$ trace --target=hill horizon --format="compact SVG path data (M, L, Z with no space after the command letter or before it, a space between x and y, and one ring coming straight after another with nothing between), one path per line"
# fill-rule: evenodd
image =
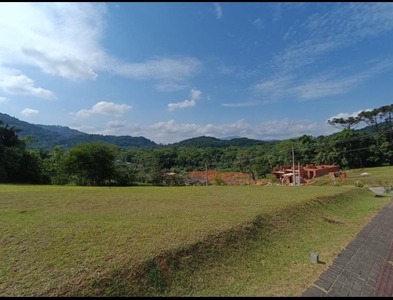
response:
M31 148L53 148L56 143L66 149L80 142L84 142L101 141L125 147L139 147L182 146L213 147L242 146L247 146L280 141L278 140L263 140L251 139L247 137L234 136L230 136L223 138L219 138L211 136L202 135L185 139L178 142L164 144L153 141L143 136L123 135L114 135L92 134L68 127L69 126L56 125L34 124L0 112L0 119L6 124L10 126L14 126L19 130L18 135L23 138L30 134L34 138L38 139L38 144Z

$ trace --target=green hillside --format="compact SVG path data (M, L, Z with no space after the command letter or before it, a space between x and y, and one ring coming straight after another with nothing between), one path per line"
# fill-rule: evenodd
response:
M80 143L84 143L98 141L119 146L123 148L129 148L133 147L140 148L150 148L159 147L158 144L142 136L136 137L127 135L119 136L110 135L88 134L65 126L55 125L32 124L0 112L0 120L12 127L14 124L16 129L20 129L19 135L22 139L28 135L32 135L37 141L27 146L36 149L44 148L42 149L52 150L55 146L59 145L65 150L71 148ZM172 147L188 147L188 146L200 148L211 147L249 146L260 145L280 141L264 141L246 138L247 137L233 138L229 140L224 140L213 137L201 136L184 140L176 143L166 145Z
M170 146L187 147L195 147L199 148L210 147L219 147L242 146L249 146L260 145L268 143L264 141L251 139L243 137L244 138L236 138L229 140L223 140L213 137L203 136L187 139L177 143L170 144Z
M0 113L0 118L6 125L13 126L21 132L18 132L20 139L30 135L38 141L29 144L28 147L35 149L39 149L42 148L47 150L51 150L57 145L61 146L64 150L71 148L81 143L93 142L98 141L119 146L124 148L135 147L137 148L156 147L156 143L144 137L121 136L90 134L84 133L64 126L52 125L32 124L18 119L3 113Z

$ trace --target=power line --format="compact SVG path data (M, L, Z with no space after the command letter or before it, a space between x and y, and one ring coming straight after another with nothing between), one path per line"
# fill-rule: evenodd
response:
M320 147L329 146L333 146L337 144L354 141L360 140L372 137L373 136L380 135L388 133L393 132L393 128L392 130L388 130L381 133L377 133L367 134L360 136L355 137L336 141L330 141L332 140L327 141L324 143L319 143L317 142L313 145L301 145L293 146L294 150L310 150L314 149L315 150ZM292 145L291 148L281 149L282 150L277 150L276 153L280 153L289 152L292 150Z
M345 139L341 139L336 141L331 141L332 137L325 137L329 140L323 142L315 141L315 137L313 143L308 145L295 145L296 141L293 141L294 145L289 148L281 149L280 150L274 149L277 145L268 145L269 149L264 149L263 156L259 155L255 157L250 157L246 159L240 160L236 158L232 160L227 160L226 163L233 165L236 161L241 164L247 162L247 161L251 162L264 157L264 155L272 155L276 156L280 154L285 153L290 154L290 151L301 151L296 155L301 158L304 158L306 154L301 152L306 151L312 151L314 152L319 149L325 147L332 147L340 144L349 142L358 141L379 135L380 136L393 132L393 128L382 132L366 133L361 134L357 136ZM365 150L369 149L369 147L361 147L363 148L349 149L341 150L333 149L334 154L342 154L350 152ZM214 163L216 165L222 162L220 159L219 161ZM315 155L317 153L310 153L311 155ZM392 142L387 145L391 146ZM264 144L263 147L267 147Z

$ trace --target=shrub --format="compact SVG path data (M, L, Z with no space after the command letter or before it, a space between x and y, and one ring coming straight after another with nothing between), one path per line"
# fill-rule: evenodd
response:
M221 177L219 176L215 176L214 179L214 185L226 185L226 184L225 180Z
M274 183L280 183L280 179L278 179L275 175L271 174L267 174L266 176L265 174L265 178L268 180L272 181Z
M357 180L358 181L354 181L356 182L354 183L356 187L363 187L364 185L365 184L361 181Z

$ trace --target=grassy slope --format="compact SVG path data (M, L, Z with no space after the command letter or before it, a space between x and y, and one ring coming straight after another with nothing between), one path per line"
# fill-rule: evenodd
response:
M365 189L341 187L291 187L225 186L160 188L155 187L113 188L0 185L0 223L2 230L0 241L0 296L71 295L293 295L297 294L315 279L373 214L387 202L389 197L375 198ZM310 251L318 251L327 265L309 265ZM346 225L342 226L324 221L325 216L342 220ZM328 197L323 201L307 205L303 204L319 197ZM331 195L341 200L325 206Z
M178 280L167 295L208 296L299 296L308 286L314 282L323 271L327 269L337 255L369 220L390 198L377 198L366 190L351 188L344 194L315 201L304 204L296 205L283 211L267 216L268 222L268 227L266 231L262 231L258 239L244 244L240 249L223 251L223 255L218 256L214 262L207 262L187 280ZM323 264L310 264L310 252L318 252ZM177 278L186 278L180 274Z
M381 182L387 182L393 185L393 176L392 178L393 170L393 166L384 166L386 167L366 168L347 170L343 170L346 174L348 178L336 178L335 181L339 184L343 186L354 186L356 181L361 181L365 186L369 187L376 186L380 186ZM317 186L329 185L333 185L334 181L330 179L328 175L326 175L312 180L311 184ZM369 176L359 176L363 173L369 173Z

